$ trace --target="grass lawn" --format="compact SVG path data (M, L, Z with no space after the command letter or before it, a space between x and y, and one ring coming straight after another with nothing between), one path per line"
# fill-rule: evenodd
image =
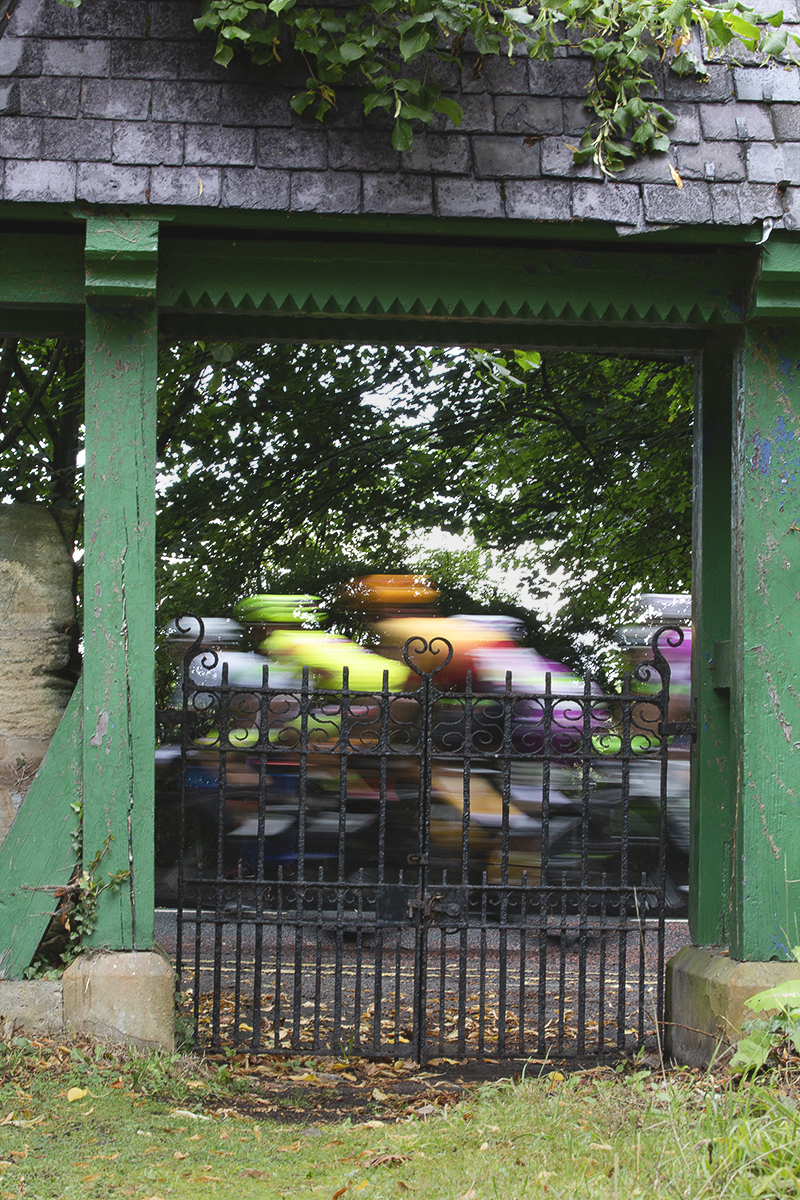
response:
M416 1072L406 1065L361 1060L237 1058L213 1061L188 1056L126 1053L96 1044L16 1037L0 1043L0 1199L65 1197L204 1198L227 1200L320 1197L330 1200L424 1197L428 1200L521 1200L526 1197L569 1198L782 1197L800 1195L800 1117L785 1076L758 1086L685 1070L666 1071L638 1062L570 1071L534 1064L497 1064L493 1072L510 1074L479 1084L470 1083L470 1068L442 1060Z

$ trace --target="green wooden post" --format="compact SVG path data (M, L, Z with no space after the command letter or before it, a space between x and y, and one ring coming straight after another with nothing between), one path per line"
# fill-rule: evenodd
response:
M733 778L730 757L731 487L731 418L736 348L728 338L703 352L697 373L695 420L693 590L694 615L693 662L693 699L697 729L692 758L690 889L690 931L695 945L727 945L730 933Z
M156 283L158 226L156 221L94 216L87 221L86 258L86 462L84 604L85 609L83 847L84 868L103 850L96 878L106 882L109 872L131 872L122 885L101 894L92 945L124 950L153 947L153 895L155 467L157 343Z
M788 949L800 942L800 626L800 496L800 326L757 323L746 328L734 417L732 678L731 691L734 789L731 956L741 960L786 959Z

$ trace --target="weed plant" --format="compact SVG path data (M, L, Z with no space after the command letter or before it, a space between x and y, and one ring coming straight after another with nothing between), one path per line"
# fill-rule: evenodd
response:
M321 1089L338 1087L336 1065L327 1060L282 1061L231 1056L220 1062L186 1056L123 1051L99 1045L13 1037L0 1044L0 1200L103 1197L256 1199L394 1200L403 1195L431 1200L620 1199L783 1197L800 1194L800 1123L793 1077L775 1073L759 1083L685 1070L662 1070L637 1063L567 1072L531 1065L516 1076L463 1091L460 1103L425 1104L401 1116L389 1083L374 1087L374 1065L337 1064L363 1098L358 1115L325 1122L318 1107ZM435 1094L443 1070L433 1065L421 1072L402 1072L404 1086ZM285 1080L284 1102L263 1118L263 1080Z

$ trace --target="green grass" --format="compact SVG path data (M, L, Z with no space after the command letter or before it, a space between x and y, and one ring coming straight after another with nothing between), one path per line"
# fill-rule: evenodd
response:
M219 1064L181 1056L126 1054L86 1043L71 1045L17 1038L0 1045L0 1200L15 1198L169 1197L271 1200L278 1197L335 1199L518 1200L525 1198L692 1198L786 1197L800 1194L800 1117L786 1079L767 1085L740 1085L687 1070L663 1073L634 1066L615 1073L607 1068L498 1082L473 1089L459 1104L427 1105L429 1116L394 1116L404 1104L365 1080L368 1119L315 1120L315 1089L291 1084L266 1118L260 1115L253 1064L244 1059ZM287 1066L273 1061L276 1072L314 1071L310 1060ZM330 1063L318 1062L319 1072L329 1071Z

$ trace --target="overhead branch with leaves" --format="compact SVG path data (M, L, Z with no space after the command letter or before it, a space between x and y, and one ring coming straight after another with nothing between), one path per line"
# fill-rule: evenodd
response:
M543 62L567 53L589 55L594 66L585 101L588 125L577 147L572 147L576 165L591 160L606 174L614 174L645 153L669 150L669 130L677 119L658 99L654 73L661 63L679 75L706 75L705 64L695 49L698 34L712 53L738 43L768 60L789 53L796 61L800 38L785 27L782 9L766 16L740 0L726 0L714 5L697 0L549 0L521 7L510 0L374 0L360 5L320 6L297 0L201 0L202 11L194 26L215 36L214 62L227 67L237 50L249 54L256 66L281 62L288 50L300 55L308 71L305 86L290 101L297 114L310 112L321 121L337 104L337 87L343 83L360 87L364 112L383 111L393 120L392 145L401 152L411 148L415 121L427 125L438 112L458 126L464 113L454 97L444 94L431 69L437 60L459 64L467 48L476 51L479 64L485 58L523 54ZM58 0L69 7L78 8L84 0Z
M606 173L613 173L646 152L667 150L674 116L657 98L654 71L663 62L675 73L705 75L705 66L695 49L695 34L701 34L709 50L724 50L734 40L769 59L799 45L800 40L784 28L782 10L765 17L740 0L711 5L693 0L545 0L540 4L520 6L508 0L379 0L355 6L323 7L294 0L207 0L195 25L216 35L215 62L227 66L238 47L250 54L257 65L278 62L289 46L301 55L308 69L306 85L290 102L297 113L312 111L319 120L336 105L336 89L341 83L359 84L365 113L383 109L394 121L392 139L395 150L407 150L412 144L415 120L427 125L438 112L459 125L462 108L438 84L430 67L436 59L461 64L465 48L472 47L481 58L521 53L540 61L571 52L589 55L594 65L586 98L587 128L573 154L577 164L591 159Z

